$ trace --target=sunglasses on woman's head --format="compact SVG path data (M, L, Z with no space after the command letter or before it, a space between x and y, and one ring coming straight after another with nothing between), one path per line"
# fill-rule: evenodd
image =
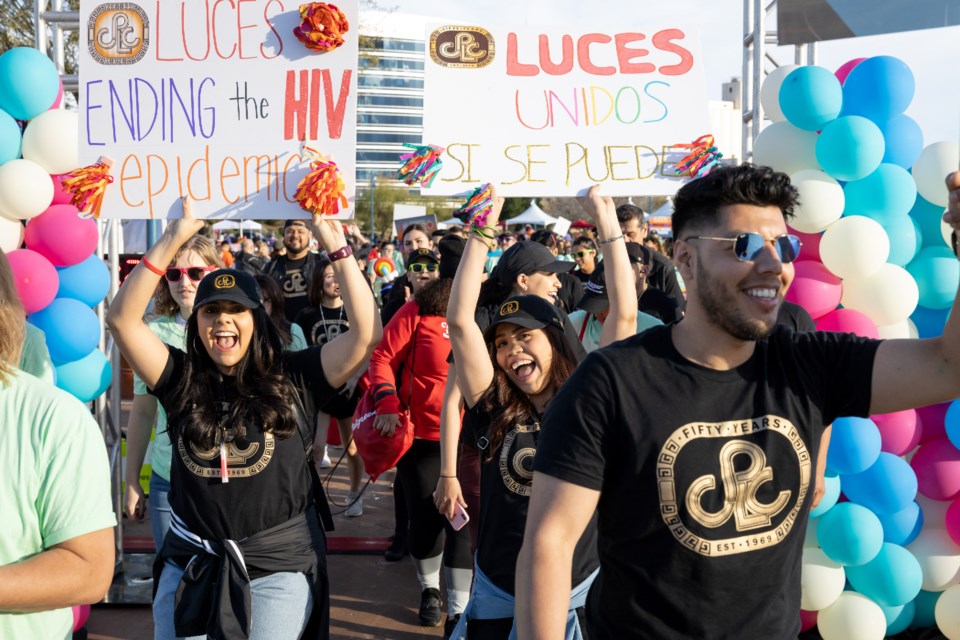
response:
M179 282L185 274L191 281L198 282L203 278L206 273L215 270L215 266L195 267L167 267L165 274L165 279L172 283Z
M414 263L409 266L408 270L414 273L429 272L434 272L438 270L439 266L437 263Z
M733 238L725 237L691 236L686 240L708 240L732 242L735 255L740 261L751 262L756 260L763 250L767 242L771 242L774 246L778 257L782 263L790 263L798 259L802 243L796 235L786 234L769 239L758 233L742 233Z

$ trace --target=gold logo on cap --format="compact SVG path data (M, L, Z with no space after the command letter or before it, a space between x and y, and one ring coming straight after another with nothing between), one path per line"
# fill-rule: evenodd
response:
M506 316L515 313L519 310L519 303L516 301L510 301L503 304L500 309L499 314L501 316Z
M226 289L234 287L236 285L236 281L234 275L224 274L219 276L215 279L214 286L218 289Z

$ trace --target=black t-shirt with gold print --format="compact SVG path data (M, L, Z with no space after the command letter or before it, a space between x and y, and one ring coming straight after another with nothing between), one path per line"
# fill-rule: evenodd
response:
M284 522L305 511L312 502L311 481L306 463L303 441L298 431L283 439L263 431L260 424L226 424L226 440L228 482L222 482L220 446L203 450L179 438L173 443L169 500L173 512L185 522L189 530L202 538L216 540L241 539ZM307 405L320 406L335 393L323 375L318 347L283 354L283 369ZM169 347L169 356L164 371L152 392L170 415L170 405L177 380L183 375L185 353ZM232 376L222 376L223 383L218 389L218 409L224 417L238 394Z

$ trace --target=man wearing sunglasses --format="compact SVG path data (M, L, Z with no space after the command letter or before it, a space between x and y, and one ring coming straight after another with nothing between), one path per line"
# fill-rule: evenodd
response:
M273 278L281 285L284 297L284 314L291 323L299 311L309 306L308 293L313 275L319 261L319 255L309 250L313 237L312 233L304 220L286 220L284 224L283 244L286 249L286 255L277 257L266 266L264 273Z
M679 189L674 203L675 258L688 288L686 315L678 324L655 328L591 354L557 393L542 423L523 549L517 564L517 616L520 640L562 638L574 545L596 510L599 514L600 572L587 602L587 624L592 640L619 638L796 638L799 632L801 556L823 426L840 417L882 414L944 402L960 396L960 303L956 303L941 337L922 340L871 340L847 334L776 329L777 317L801 247L786 226L799 197L788 176L765 167L721 167ZM945 221L960 230L960 172L947 179L951 192Z

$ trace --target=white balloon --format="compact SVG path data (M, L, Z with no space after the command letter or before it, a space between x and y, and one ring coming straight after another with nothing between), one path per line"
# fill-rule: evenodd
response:
M55 108L45 112L29 121L23 135L22 158L38 163L49 174L63 174L78 168L78 113Z
M876 273L865 278L844 280L841 301L842 307L854 309L863 313L878 326L898 323L908 318L916 308L919 302L919 289L913 277L903 268L886 262Z
M945 530L925 527L914 541L906 547L914 554L920 564L923 576L922 590L936 592L945 590L948 586L960 582L960 548L953 541Z
M754 143L752 162L757 165L763 165L791 175L801 171L820 168L816 158L817 132L801 130L788 122L783 121L771 124L762 130Z
M801 609L808 611L819 611L834 603L843 592L846 579L843 566L833 561L820 548L804 548L802 559L801 590Z
M760 102L765 117L774 122L786 120L780 107L779 100L779 92L784 80L788 74L799 67L798 65L784 65L777 68L765 77L761 86L760 97Z
M934 500L918 492L916 497L916 501L920 507L923 514L923 530L936 529L946 530L946 512L951 503L947 501Z
M13 220L0 216L0 248L3 252L8 253L19 248L23 242L24 234L24 227L19 220Z
M960 164L960 144L953 142L937 142L925 147L911 169L919 194L929 202L944 207L948 206L948 193L945 183L946 176L957 169Z
M941 232L945 241L946 245L952 249L952 239L953 227L946 223L945 221L941 220Z
M945 590L938 599L935 606L935 618L939 631L949 640L960 640L960 585L954 585Z
M53 183L49 174L37 164L29 160L15 159L0 165L0 214L10 219L30 219L44 212L50 205L54 196Z
M887 625L883 610L874 602L865 596L854 591L846 591L830 606L820 611L817 618L818 629L824 640L881 640L885 637Z
M843 189L837 181L818 169L797 172L790 175L791 181L799 193L799 203L794 211L794 216L790 221L790 227L804 233L818 233L839 220L843 212L845 200Z
M877 272L890 256L890 242L887 233L877 221L863 216L855 215L839 219L827 228L820 240L820 256L823 263L833 274L843 279L859 279L868 277Z
M915 327L909 319L890 325L878 326L877 328L880 339L888 340L891 339L906 339L917 338L918 334Z

